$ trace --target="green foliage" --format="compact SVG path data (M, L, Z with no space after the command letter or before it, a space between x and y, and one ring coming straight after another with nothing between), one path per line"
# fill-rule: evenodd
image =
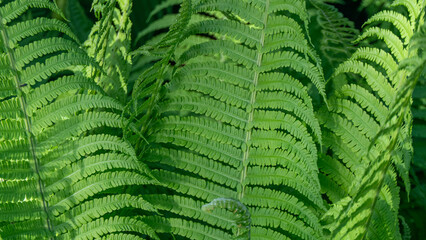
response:
M189 213L186 208L171 208L163 202L175 201L179 205L193 198L192 205L203 205L218 197L233 197L248 207L252 220L252 235L269 237L278 234L284 237L283 232L299 237L312 239L322 237L317 217L325 209L320 194L320 187L316 172L317 145L321 140L320 127L314 115L311 101L303 82L312 83L324 94L324 79L316 61L317 57L306 37L307 15L300 23L296 19L285 16L284 12L301 15L306 12L303 2L294 1L295 8L289 8L277 1L267 2L263 5L238 1L205 1L193 6L194 12L226 11L239 14L243 16L226 15L221 18L198 21L188 26L188 30L182 34L186 37L198 34L213 33L225 37L193 45L176 59L176 65L181 66L173 74L171 83L167 87L169 91L159 105L159 118L149 132L148 142L155 143L145 155L151 163L154 176L166 185L166 189L151 194L150 200L159 210L176 214L175 220L188 218L189 229L183 229L171 224L173 234L185 236L200 229L196 222L203 221L208 230L203 238L228 239L231 226L222 224L210 216ZM285 205L293 206L294 210L288 209L288 213L280 211ZM283 74L279 69L286 69L293 74ZM262 197L270 198L270 203L263 202ZM175 193L169 193L165 200L163 191ZM164 217L163 223L172 224ZM303 217L299 221L295 215ZM283 229L276 232L275 228ZM153 227L159 227L158 222Z
M318 39L314 43L317 49L321 54L323 61L323 67L326 73L326 77L330 76L335 68L342 62L348 58L355 50L353 42L359 33L359 32L354 26L353 22L343 16L343 14L339 12L337 8L330 4L315 0L310 0L309 2L313 9L313 13L314 21L310 24L314 28L318 28L321 33L320 36L315 35L316 31L310 31L314 39Z
M140 211L156 211L132 188L155 182L148 176L146 166L138 160L130 143L123 140L119 134L124 122L120 115L124 106L117 101L104 95L102 89L91 79L87 78L78 68L89 66L97 67L96 63L75 43L76 37L63 22L48 18L25 19L21 15L35 7L51 9L59 15L63 15L56 5L46 0L33 1L21 0L0 5L1 54L0 127L0 154L1 158L0 169L0 222L2 239L87 238L97 238L107 235L112 236L121 232L134 232L139 234L157 236L139 217L123 214L125 209L132 209ZM111 129L107 133L101 129Z
M426 47L425 0L367 1L275 0L174 0L152 1L110 0L0 0L0 239L303 239L334 240L421 239L424 235L426 148ZM369 17L365 22L355 18L363 14Z
M130 0L111 1L101 0L94 0L92 7L97 19L99 19L93 27L88 38L84 44L87 49L88 54L98 62L102 69L98 70L89 68L89 76L94 77L95 81L102 87L109 96L119 99L123 103L127 102L128 85L127 81L130 73L131 63L131 57L129 53L131 44L129 36L131 31L131 22L129 18L132 8L132 4Z

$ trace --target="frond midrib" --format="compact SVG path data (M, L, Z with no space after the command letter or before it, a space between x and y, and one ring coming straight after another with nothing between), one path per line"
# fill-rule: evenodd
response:
M254 68L254 77L252 82L253 90L250 99L250 106L254 106L256 99L257 89L256 91L259 78L263 55L265 53L262 51L265 41L265 31L267 24L269 8L270 0L266 0L264 14L262 17L263 28L261 32L260 37L259 45L257 48L257 55L256 64ZM242 163L243 168L241 173L241 177L240 181L241 187L240 193L238 193L239 200L242 200L244 198L245 190L245 181L247 174L248 165L247 162L249 157L250 147L252 147L247 144L251 141L252 130L253 132L253 127L250 128L246 133L244 141L243 146L246 145L246 149L243 154ZM250 126L253 120L255 109L256 108L252 107L248 116L247 125Z
M3 18L0 14L0 30L4 49L8 56L9 60L9 65L12 70L12 72L15 84L16 93L19 100L22 113L24 115L25 129L32 159L34 163L34 170L37 177L38 185L40 194L42 199L43 209L46 215L46 224L48 229L52 234L53 230L49 216L50 216L46 199L44 191L44 185L41 176L39 168L39 163L37 158L36 149L36 141L33 133L31 127L31 123L30 118L28 115L26 103L23 91L21 89L21 80L18 69L16 66L16 63L14 53L9 45L9 39L6 27L3 23Z

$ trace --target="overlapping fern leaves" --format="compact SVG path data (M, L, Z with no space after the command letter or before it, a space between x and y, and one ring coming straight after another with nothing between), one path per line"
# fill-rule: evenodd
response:
M382 47L359 47L349 60L341 64L335 72L335 76L345 73L354 76L354 80L349 79L349 84L342 86L330 100L331 112L319 114L323 126L324 142L329 150L330 155L323 155L319 163L322 172L321 183L326 194L335 205L327 215L330 219L324 218L330 222L331 239L401 239L398 217L399 199L399 188L397 184L397 173L403 181L408 193L410 186L408 172L411 159L411 121L410 107L411 95L419 74L417 70L401 68L410 57L416 56L418 51L409 51L409 43L414 33L423 22L422 10L425 6L423 1L407 1L394 1L392 7L403 6L408 13L409 18L396 11L388 10L377 13L366 22L367 27L357 41L373 38L383 41ZM388 29L374 26L384 21L390 22L394 28Z
M131 13L132 5L132 1L119 1L95 0L92 6L96 17L99 19L94 26L91 31L88 38L84 44L87 49L88 54L96 59L96 60L102 68L101 71L89 68L89 76L95 77L95 81L103 88L108 95L120 100L123 103L127 102L128 85L128 81L131 69L130 43L131 39L130 37L132 24L129 17Z
M77 0L66 0L71 29L59 19L64 18L53 0L0 0L0 239L298 239L408 239L410 234L399 208L400 186L404 186L409 197L410 190L409 168L413 152L411 138L413 130L415 171L422 168L425 125L425 2L418 0L395 0L391 10L381 11L369 19L361 35L353 28L353 24L328 3L342 1L296 0L164 0L147 16L149 24L131 40L132 20L138 19L131 0L94 0L92 9L97 19L94 25ZM53 15L55 19L38 16ZM414 187L420 182L414 177ZM327 89L323 69L328 80Z
M156 230L194 239L231 239L231 225L222 219L233 219L229 212L216 210L210 215L201 211L201 206L217 198L233 198L246 205L250 212L252 221L251 234L253 239L273 238L286 239L317 239L323 235L317 218L325 209L321 198L316 161L321 135L318 122L314 116L311 100L304 84L313 83L324 96L324 80L321 69L317 68L318 58L306 36L307 16L304 1L233 1L207 0L193 3L193 12L217 17L191 23L185 33L185 37L207 34L211 36L212 40L193 45L176 59L176 65L180 66L172 76L165 98L159 105L159 118L148 132L150 147L145 156L151 163L154 176L167 187L163 190L145 195L147 199L163 212L163 216L151 217L147 219Z
M62 14L55 4L47 0L0 1L0 25L1 41L0 64L1 71L0 82L0 239L93 239L150 235L155 237L155 233L142 220L140 216L126 214L125 208L140 212L153 210L150 204L133 191L131 187L153 183L146 173L147 167L139 162L131 145L121 139L120 129L123 122L120 116L123 106L117 101L102 94L102 89L78 70L83 66L97 66L76 43L76 37L64 23L56 19L44 18L29 19L22 17L24 13L37 9L49 9L61 16ZM115 189L128 187L125 191ZM103 129L110 129L106 133Z

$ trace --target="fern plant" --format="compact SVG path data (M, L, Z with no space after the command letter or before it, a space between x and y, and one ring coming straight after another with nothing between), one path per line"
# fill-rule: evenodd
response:
M387 48L360 47L349 60L343 63L336 69L335 76L344 73L351 73L362 77L342 87L329 103L333 107L332 111L327 110L329 114L322 114L325 131L325 141L333 154L321 158L320 162L324 170L324 182L328 183L327 194L335 204L334 208L343 208L336 222L341 226L332 227L333 236L337 239L345 238L354 239L362 239L366 237L372 239L400 239L398 219L399 193L397 185L396 172L401 178L409 194L410 188L408 171L412 155L411 138L411 115L409 111L410 97L419 74L414 70L400 69L409 58L418 53L410 48L408 44L418 26L417 19L422 18L420 9L424 8L424 2L396 1L393 6L404 6L409 14L409 19L396 11L385 11L377 13L366 22L369 26L357 41L367 38L377 38L385 41L382 46ZM394 25L397 32L371 25L382 21L387 21ZM342 143L347 143L344 149Z
M351 16L339 11L348 3L342 1L302 0L175 0L153 1L109 0L0 0L0 210L0 239L337 239L421 239L422 214L411 210L425 209L421 197L424 192L425 102L425 0L359 1L357 13L372 14L359 30Z
M100 67L79 47L76 37L62 21L45 17L26 20L23 14L35 8L49 9L61 16L61 11L51 1L39 1L21 0L0 4L1 58L0 146L1 152L0 182L1 186L0 207L0 234L3 239L40 239L99 238L107 234L109 238L129 236L133 233L155 236L153 230L148 227L139 216L121 215L124 210L130 208L153 212L153 207L130 188L154 182L147 172L147 167L137 159L131 144L120 138L120 131L123 121L120 116L123 106L117 101L104 95L102 90L93 80L88 78L78 68L82 66ZM108 132L99 130L110 127Z
M177 214L176 218L158 217L149 218L160 231L169 230L178 235L210 239L230 239L230 225L220 222L217 218L231 218L225 213L220 211L212 216L201 213L200 206L220 197L231 197L246 205L251 213L251 237L286 236L274 228L280 228L289 234L300 237L313 239L322 236L317 217L325 209L320 194L320 187L316 172L317 144L322 140L319 125L314 115L311 100L302 82L315 84L320 93L324 95L324 80L321 70L317 67L318 59L306 36L307 17L303 2L296 1L292 9L276 0L260 4L241 2L204 1L193 5L194 12L224 11L233 14L224 14L223 18L200 21L189 25L184 37L203 33L223 35L227 37L194 45L176 59L181 68L177 69L169 86L170 91L159 105L159 119L149 133L148 142L155 144L145 156L152 163L153 175L168 187L165 191L145 195L158 209ZM284 13L304 16L301 20L287 17ZM278 69L287 69L293 75L281 73ZM238 17L232 13L245 14ZM189 209L198 208L198 213ZM164 194L171 190L175 192Z

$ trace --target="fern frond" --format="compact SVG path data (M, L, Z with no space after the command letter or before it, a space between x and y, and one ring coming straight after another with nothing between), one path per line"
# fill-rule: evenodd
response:
M200 207L218 198L233 198L245 205L250 213L253 221L251 235L266 239L276 236L281 238L314 239L321 238L322 232L317 218L325 209L320 194L317 163L318 147L321 143L322 135L306 85L313 84L321 96L325 95L325 82L317 57L306 34L307 18L305 1L235 1L208 0L197 2L193 8L194 14L205 13L213 18L190 22L183 35L187 39L196 34L208 34L213 39L192 45L179 54L163 98L159 98L157 119L147 133L150 144L143 156L148 159L154 175L159 181L164 182L166 187L150 191L149 201L166 215L173 214L173 218L155 217L158 231L173 234L192 239L199 237L220 239L231 234L229 222L232 217L221 211L213 211L214 215L210 216L200 213ZM215 236L198 236L200 222L209 227L206 231L211 232L213 228ZM140 90L150 93L148 83ZM178 222L184 225L185 229L175 227ZM218 221L215 217L227 220ZM217 10L224 15L216 14Z
M125 108L118 101L103 95L100 87L80 71L81 67L97 66L79 47L71 30L61 21L44 18L28 19L20 17L33 8L46 8L60 12L54 3L47 1L18 0L10 2L0 7L0 31L1 35L0 68L2 72L0 79L0 193L0 239L58 239L81 238L104 238L110 233L127 233L126 237L149 236L156 238L155 232L138 217L125 215L122 210L131 209L150 212L155 212L154 208L138 194L120 194L116 189L121 187L130 189L134 186L155 184L146 166L137 159L133 147L121 138L120 130L125 122L119 114ZM66 35L59 38L58 32ZM98 131L110 129L102 134Z
M368 12L369 16L373 15L373 14L378 12L382 10L390 7L391 3L391 2L384 0L362 0L361 3L361 5L359 7L360 10L364 10Z
M393 196L398 193L391 192L390 188L396 188L395 177L391 168L392 158L397 147L399 128L393 124L401 126L403 122L410 105L410 97L419 76L418 71L407 80L410 81L401 90L398 94L391 108L391 112L384 128L381 129L372 141L372 146L381 137L386 138L390 137L389 145L385 148L384 152L380 153L379 157L374 159L369 159L370 166L367 169L361 179L360 187L349 205L339 215L336 226L331 228L333 239L351 238L352 239L364 239L368 238L377 239L387 239L391 238L400 239L399 232L391 231L395 224L395 214L398 210L398 203ZM370 151L366 156L370 158Z
M331 113L318 114L326 132L324 141L329 150L329 156L320 158L320 165L324 174L323 181L341 187L338 191L328 188L326 193L335 205L326 215L334 215L327 228L331 231L330 239L401 239L398 217L399 193L396 173L401 177L408 192L410 187L408 172L412 154L411 139L411 115L409 110L412 92L419 76L420 68L424 67L424 59L418 57L421 51L414 51L412 46L407 44L417 30L417 24L424 22L419 11L409 10L417 21L412 21L395 10L386 10L375 15L366 22L367 28L358 40L379 39L378 44L358 48L351 58L339 66L334 76L345 73L349 76L360 75L361 78L350 79L351 83L341 87L330 101ZM414 0L403 3L397 0L393 6L405 5L418 6L423 3ZM352 184L348 188L348 180L340 174L348 171L352 172ZM383 22L391 22L390 29L370 25ZM338 168L330 169L330 163L334 163ZM415 68L405 67L413 65L414 57ZM397 30L393 31L392 25Z

